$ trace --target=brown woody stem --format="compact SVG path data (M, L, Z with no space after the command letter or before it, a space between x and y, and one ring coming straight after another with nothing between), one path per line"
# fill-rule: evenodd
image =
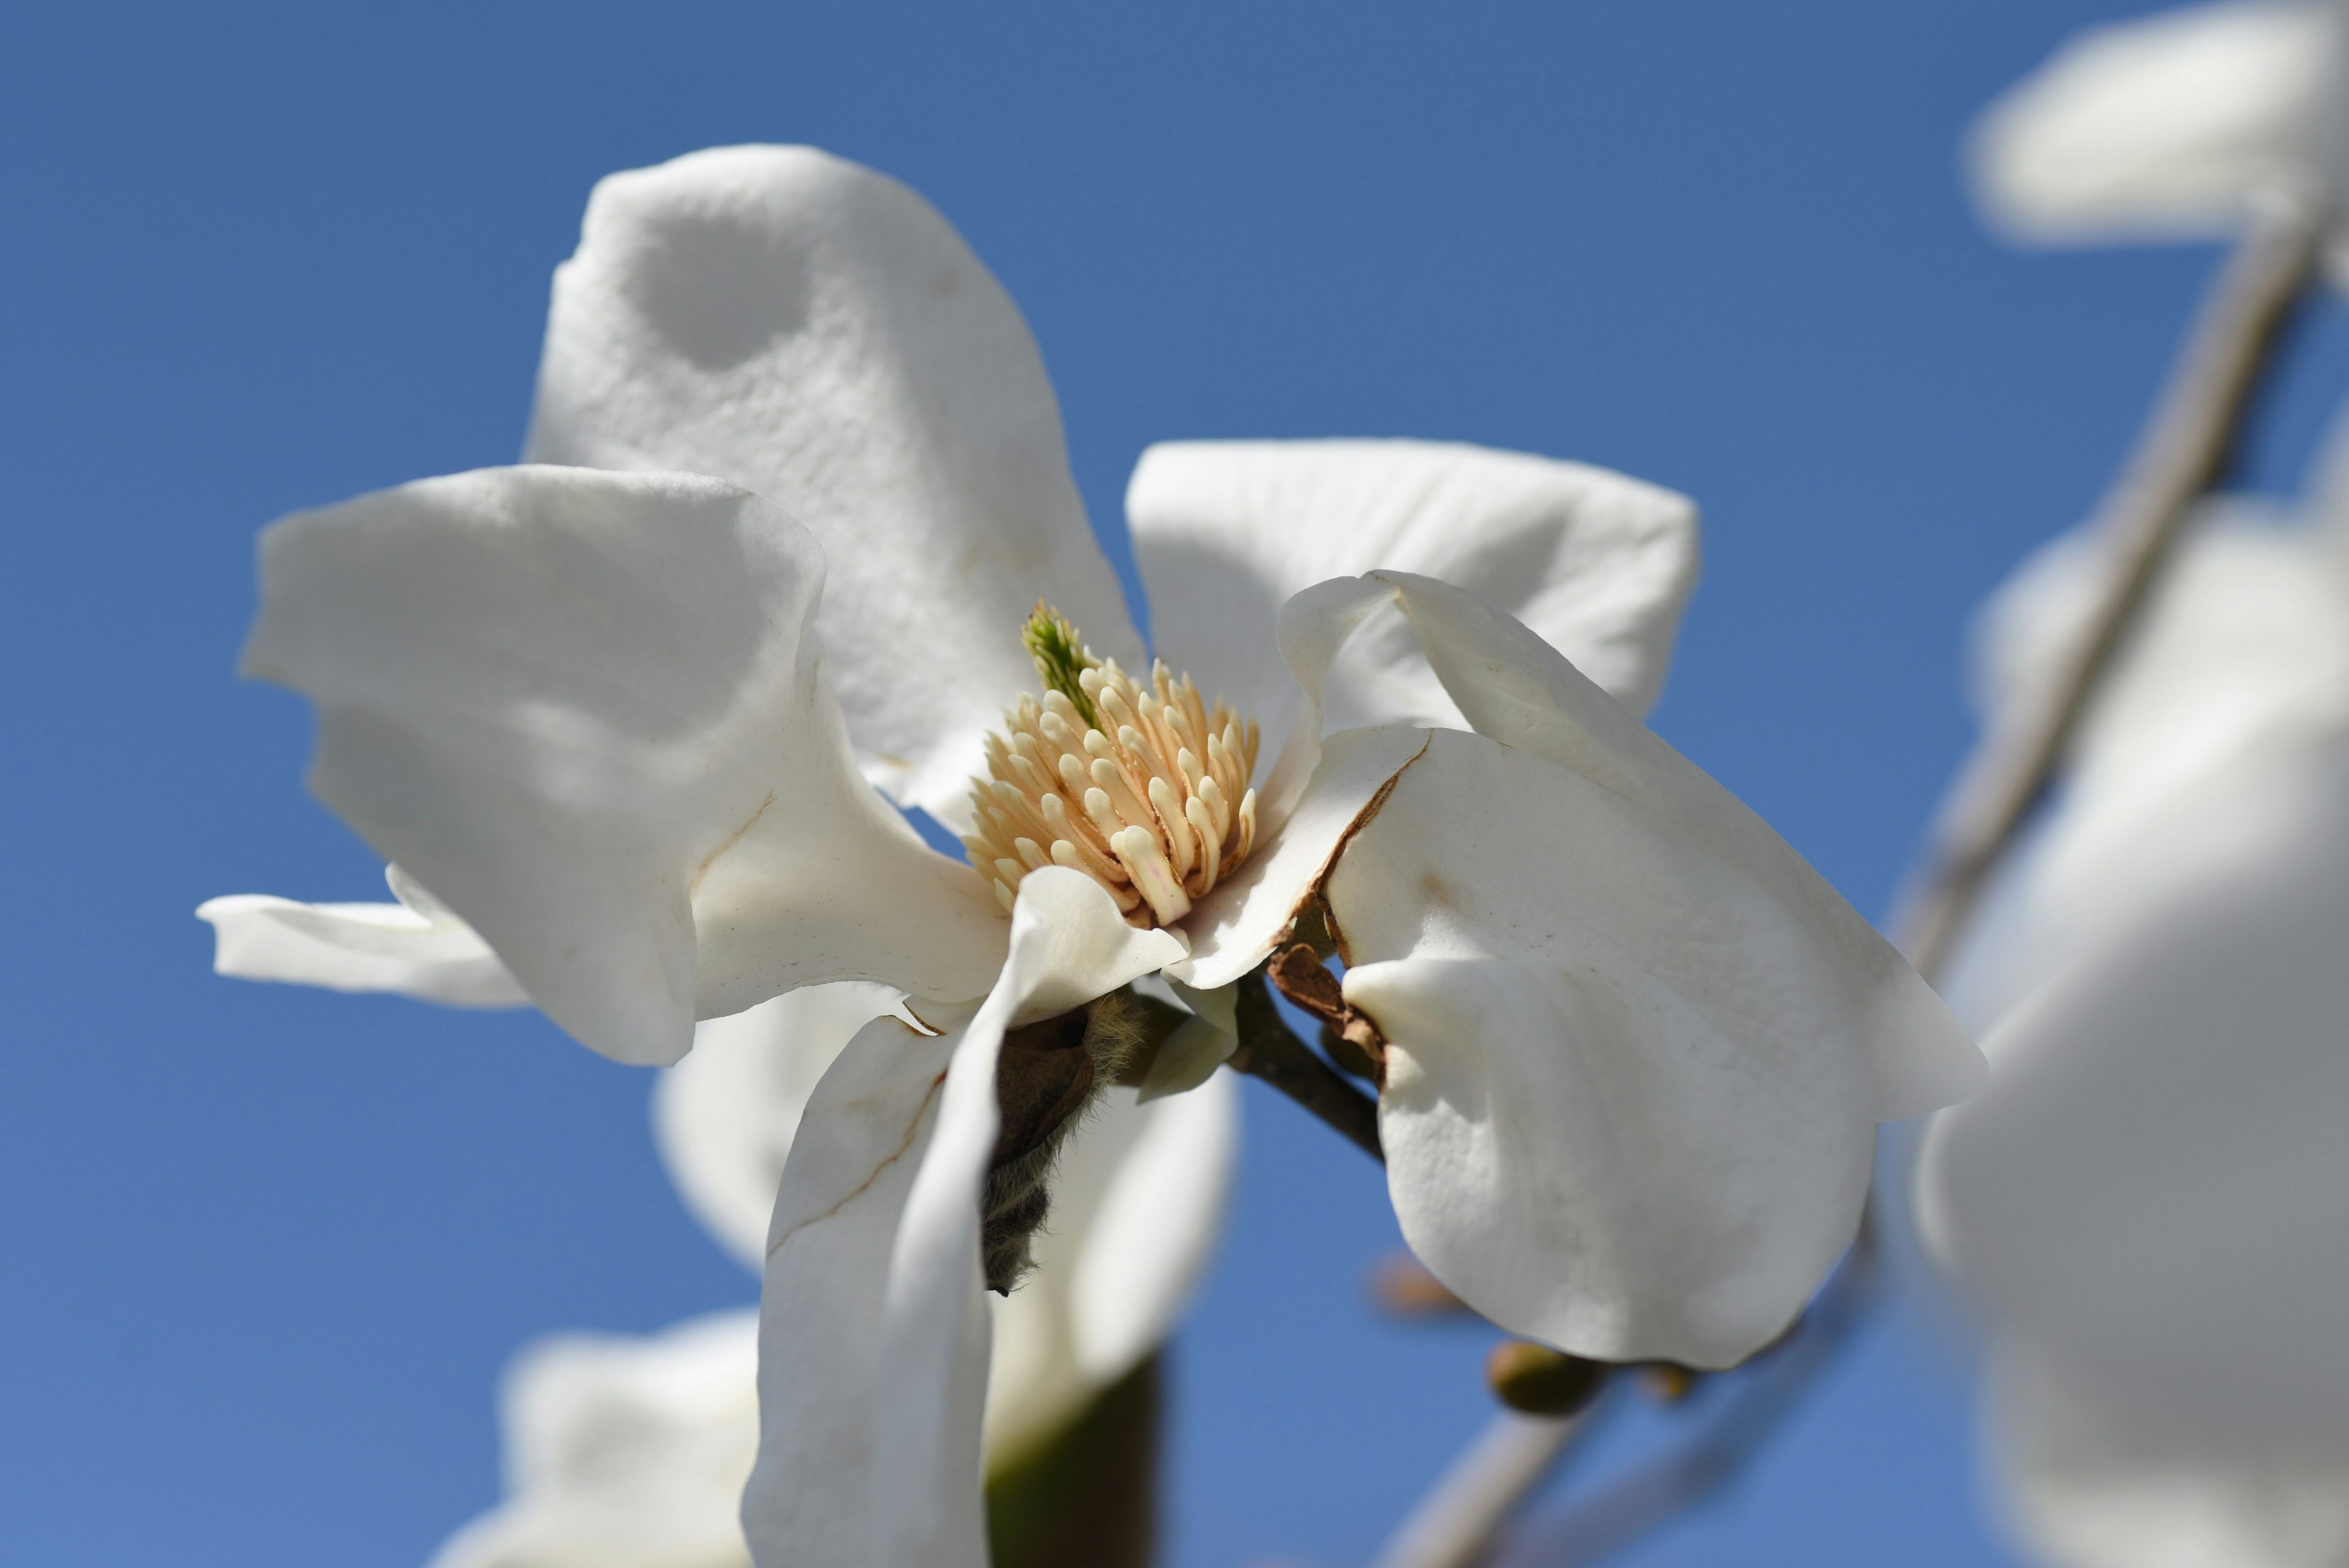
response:
M1296 1037L1279 1017L1260 971L1240 981L1237 992L1237 1018L1240 1044L1227 1064L1235 1070L1257 1078L1286 1096L1381 1162L1384 1158L1379 1137L1376 1102L1358 1089Z

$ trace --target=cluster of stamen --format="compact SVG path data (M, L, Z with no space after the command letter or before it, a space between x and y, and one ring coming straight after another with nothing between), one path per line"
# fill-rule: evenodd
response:
M1248 785L1258 748L1257 726L1239 720L1219 701L1209 710L1193 683L1154 662L1148 689L1079 644L1070 624L1040 605L1025 634L1046 689L1041 698L1025 694L1006 714L1006 733L988 737L988 777L971 781L976 831L962 839L970 860L1009 909L1027 873L1053 864L1086 872L1109 891L1131 924L1170 926L1247 857L1256 835L1256 795Z

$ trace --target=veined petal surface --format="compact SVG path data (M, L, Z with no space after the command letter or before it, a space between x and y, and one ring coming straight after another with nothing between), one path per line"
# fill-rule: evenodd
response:
M574 1334L551 1336L523 1351L506 1373L501 1401L505 1449L507 1501L453 1536L430 1561L435 1568L749 1568L736 1513L759 1434L754 1386L757 1316L747 1310L709 1314L648 1336Z
M761 1568L982 1568L986 1559L979 1458L990 1325L983 1300L978 1199L999 1123L994 1074L1004 1031L1022 1021L1056 1015L1164 966L1184 951L1178 937L1128 927L1106 892L1084 874L1049 867L1022 880L1001 977L983 1004L937 1037L920 1037L893 1020L870 1026L842 1053L812 1097L789 1158L771 1234L761 1306L760 1455L745 1501L745 1525ZM950 1015L916 1003L916 1015L939 1023Z
M2334 97L2343 79L2344 36L2337 7L2322 0L2221 0L2088 29L2066 43L2050 60L1988 109L1974 130L1971 159L1978 198L1993 221L2022 239L2059 242L2197 236L2224 233L2240 222L2254 193L2277 178L2315 179L2338 171Z
M233 895L207 900L195 913L216 931L214 972L236 978L300 984L356 992L392 992L453 1006L502 1007L529 1005L531 999L492 950L463 920L394 867L386 872L398 903L308 904L262 895Z
M1869 1179L1875 1126L1865 1034L1872 1023L1780 890L1638 803L1574 772L1475 735L1439 731L1340 857L1327 891L1348 961L1344 995L1375 1020L1389 1040L1380 1119L1394 1208L1412 1248L1455 1293L1506 1328L1593 1358L1731 1366L1775 1336L1813 1293L1853 1233Z
M1720 784L1659 738L1521 623L1450 586L1405 573L1371 573L1392 589L1433 668L1475 732L1572 773L1639 805L1662 827L1688 837L1770 894L1828 963L1870 1071L1872 1115L1878 1120L1912 1116L1963 1098L1981 1084L1985 1070L1981 1052L1901 957L1779 836Z
M1283 648L1309 694L1338 642L1312 623L1356 624L1371 588L1394 596L1437 675L1477 733L1437 731L1353 828L1326 884L1351 1002L1377 1021L1390 1043L1381 1112L1392 1195L1407 1238L1447 1285L1502 1325L1588 1356L1728 1365L1761 1347L1799 1310L1852 1233L1868 1180L1875 1120L1945 1105L1980 1081L1982 1055L1905 963L1776 835L1520 623L1451 587L1406 574L1382 572L1300 593L1283 612Z
M1102 654L1133 665L1141 648L1069 474L1058 405L1018 308L954 229L919 195L892 179L808 147L744 146L709 150L601 181L590 201L577 253L558 270L528 450L533 462L705 472L757 491L812 530L831 560L831 578L817 622L859 763L895 798L963 826L968 775L983 771L982 736L1035 678L1018 631L1040 597L1071 617Z
M1697 574L1697 513L1682 495L1598 467L1467 445L1397 440L1164 442L1146 450L1130 482L1126 504L1139 565L1149 592L1157 654L1266 722L1268 756L1296 699L1281 676L1275 616L1291 596L1321 580L1386 566L1440 577L1515 614L1626 705L1643 712L1661 691L1682 609ZM1407 628L1391 615L1352 639L1329 673L1325 717L1332 729L1395 723L1464 727L1464 721L1421 658Z
M902 994L891 988L861 981L845 981L795 989L737 1014L698 1023L690 1053L659 1077L653 1096L653 1126L663 1162L688 1210L719 1244L755 1272L763 1269L767 1238L784 1166L804 1108L823 1075L855 1035L874 1020L901 1012Z
M999 964L1005 925L975 874L929 851L853 769L811 624L824 575L815 540L771 504L731 484L699 477L523 466L430 479L280 521L263 535L263 608L244 651L243 671L304 691L319 711L311 789L383 854L412 870L489 943L535 1002L574 1037L624 1062L670 1062L688 1046L696 1016L730 1014L796 985L859 978L943 998L983 994Z

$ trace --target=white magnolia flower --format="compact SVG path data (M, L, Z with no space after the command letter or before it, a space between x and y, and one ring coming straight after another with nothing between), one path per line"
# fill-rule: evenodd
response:
M312 789L466 923L530 998L580 1040L624 1061L674 1061L707 1020L805 986L864 981L904 993L909 1017L868 1024L824 1073L792 1138L764 1251L761 1452L744 1515L761 1562L936 1564L984 1561L978 1480L989 1334L981 1282L1009 1283L1065 1113L1132 1068L1123 989L1162 972L1209 1016L1320 905L1349 966L1344 996L1384 1033L1387 1175L1407 1237L1449 1286L1502 1325L1592 1357L1733 1363L1782 1330L1850 1235L1866 1186L1874 1121L1945 1105L1972 1085L1981 1059L1930 992L1788 846L1622 706L1651 696L1692 564L1691 510L1670 493L1576 465L1409 443L1158 449L1128 500L1158 639L1257 714L1222 713L1162 666L1137 680L1031 605L1047 598L1111 655L1135 647L1075 503L1042 370L1009 301L943 221L902 186L807 151L737 148L606 181L557 286L532 454L626 472L540 465L429 480L282 521L264 539L263 605L244 668L309 694L320 715ZM927 850L865 780L967 826L978 872ZM298 929L306 978L339 929L323 913ZM1481 583L1535 623L1411 569L1424 565ZM381 921L360 951L384 975ZM245 905L222 925L284 919Z
M2328 528L2279 522L2230 502L2189 542L2084 731L2064 799L2005 896L2000 960L1980 962L1961 1005L2004 1019L1988 1034L1992 1088L1936 1122L1920 1169L1920 1207L1929 1240L1990 1308L1994 1331L1984 1417L2007 1513L2024 1542L2061 1568L2315 1568L2349 1562L2349 1348L2340 1307L2349 1296L2349 1225L2339 1199L2349 1168L2339 1127L2349 1108L2349 585ZM2028 567L1988 618L1996 691L2025 681L2071 625L2096 563L2075 543Z
M2349 174L2349 12L2337 0L2220 0L2085 30L1991 106L1974 130L1971 157L1977 195L1992 219L2018 239L2058 244L2217 236L2234 231L2261 193L2282 184L2341 193Z

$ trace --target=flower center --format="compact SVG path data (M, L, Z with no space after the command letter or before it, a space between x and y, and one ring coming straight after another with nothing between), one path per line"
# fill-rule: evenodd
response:
M1022 632L1045 689L1041 698L1026 694L1005 714L1005 732L988 737L988 776L971 781L976 831L962 839L971 863L990 882L1008 910L1027 872L1054 864L1083 871L1107 889L1133 925L1170 926L1245 859L1255 839L1256 794L1248 786L1260 738L1254 721L1244 723L1219 700L1210 710L1192 682L1155 661L1146 690L1112 661L1095 659L1069 622L1040 604Z

